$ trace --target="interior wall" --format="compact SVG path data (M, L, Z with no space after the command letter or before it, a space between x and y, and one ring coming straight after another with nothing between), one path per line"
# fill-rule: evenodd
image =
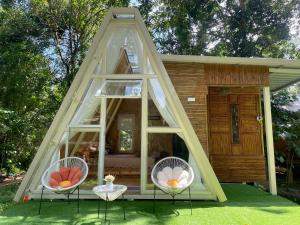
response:
M133 136L134 134L133 147L133 154L134 154L138 156L140 155L140 151L141 129L141 99L123 99L118 111L108 131L107 130L106 141L107 145L110 145L111 150L110 150L109 154L119 154L118 150L119 148L119 140L118 119L118 115L125 114L127 114L134 115L135 119L134 124L134 129Z

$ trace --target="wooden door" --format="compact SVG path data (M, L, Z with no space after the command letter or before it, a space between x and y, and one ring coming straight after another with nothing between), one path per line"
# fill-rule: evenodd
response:
M209 153L212 164L219 179L223 182L257 182L265 180L265 163L262 145L261 126L257 119L260 114L259 96L259 92L254 92L254 90L247 92L247 89L235 88L228 89L224 92L222 88L210 88L209 93L209 102L208 106L209 110Z

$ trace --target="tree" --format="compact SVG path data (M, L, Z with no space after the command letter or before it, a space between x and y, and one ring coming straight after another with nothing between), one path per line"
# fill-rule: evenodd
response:
M282 163L287 169L286 180L286 184L287 190L293 181L293 177L294 159L296 154L300 158L300 116L299 112L294 112L289 110L288 107L297 100L297 95L296 88L288 88L277 92L273 94L272 99L272 107L273 127L273 131L274 141L277 142L283 140L286 144L287 155L281 151L275 150L276 161L277 165Z
M211 36L210 31L215 25L216 21L214 17L218 10L219 10L218 5L215 1L208 0L200 1L195 0L189 1L170 0L154 1L146 1L142 0L139 7L145 19L149 29L152 33L153 38L160 52L164 53L181 54L199 54L206 53L209 44L213 41L213 37Z
M28 14L12 1L7 1L0 5L0 93L0 161L1 169L5 169L7 173L16 168L26 169L30 162L41 139L45 132L45 128L49 123L53 113L51 109L55 108L56 99L54 91L51 87L52 74L49 69L48 61L43 54L45 47L38 39L41 34L37 25Z
M108 0L72 0L74 1L59 0L45 1L35 0L30 1L29 9L32 16L39 24L44 34L44 40L49 46L47 53L48 56L52 62L52 67L59 84L62 86L62 94L64 95L71 83L77 71L96 32L100 26L107 10L112 6L127 6L129 1L127 0L116 0L112 1Z
M249 56L264 57L271 57L273 56L269 53L273 51L273 46L278 45L282 42L289 40L289 23L292 16L292 10L295 5L295 1L286 1L278 0L274 1L268 0L264 1L256 0L241 0L237 1L233 0L225 0L222 5L220 3L220 12L218 15L220 23L220 28L216 32L220 38L220 42L216 46L214 52L221 55L232 56L251 57Z
M139 7L147 22L148 28L151 32L158 49L163 53L175 54L206 55L234 56L247 57L288 57L292 58L299 54L294 44L290 42L290 36L291 20L294 18L299 18L299 10L300 4L299 0L286 1L282 0L268 0L264 1L258 0L220 0L216 1L206 0L198 1L194 0L188 1L152 0L139 0Z
M107 0L76 0L72 1L60 0L32 0L28 1L2 0L0 4L0 81L1 85L0 92L0 167L8 172L18 169L26 169L29 165L57 110L77 71L94 35L101 23L106 10L111 6L127 6L128 0L111 1Z

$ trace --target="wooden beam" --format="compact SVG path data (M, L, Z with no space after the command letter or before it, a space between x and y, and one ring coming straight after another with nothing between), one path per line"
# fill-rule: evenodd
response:
M104 173L104 169L105 145L106 127L106 99L104 98L102 99L101 100L101 113L100 122L101 128L99 140L99 148L98 167L98 184L102 184L103 183Z
M147 180L148 174L148 134L146 130L148 126L148 86L147 79L144 79L143 82L142 96L141 117L141 171L140 180L141 194L144 194L146 191Z
M73 156L79 147L81 142L83 139L85 135L85 133L83 132L81 133L80 134L80 135L77 140L75 145L70 154L70 156Z
M120 106L122 102L122 99L118 99L120 100L118 101L116 107L113 112L111 117L110 118L109 123L108 121L106 132L108 131L115 117Z
M111 110L114 103L115 99L111 99L107 108L107 109L106 113L108 117L110 111ZM100 116L101 116L101 115L100 114Z
M272 120L271 110L270 95L270 87L264 87L263 90L264 105L265 123L266 140L267 148L267 155L268 167L269 183L269 187L271 194L276 195L277 195L276 177L275 168L274 144L273 141Z
M81 132L99 132L101 127L100 125L84 125L80 126L73 126L71 127L70 125L70 132L74 131Z
M136 79L151 78L156 78L157 76L153 74L106 74L102 75L93 75L93 78L96 79L115 79L120 80L118 79L125 80L132 80Z
M146 130L149 133L181 133L182 131L182 129L181 128L165 127L147 127Z
M280 74L294 74L300 76L300 69L296 69L280 68L270 68L269 70L270 74L274 75L271 73Z

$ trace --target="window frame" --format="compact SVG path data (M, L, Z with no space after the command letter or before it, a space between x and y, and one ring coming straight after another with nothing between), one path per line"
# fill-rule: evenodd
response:
M241 144L240 128L240 105L235 103L231 104L229 104L230 110L230 127L231 143L235 145L237 145ZM236 134L238 139L236 142L235 140L233 118L234 114L233 113L233 108L236 107L236 114L237 116L236 121L237 132Z

